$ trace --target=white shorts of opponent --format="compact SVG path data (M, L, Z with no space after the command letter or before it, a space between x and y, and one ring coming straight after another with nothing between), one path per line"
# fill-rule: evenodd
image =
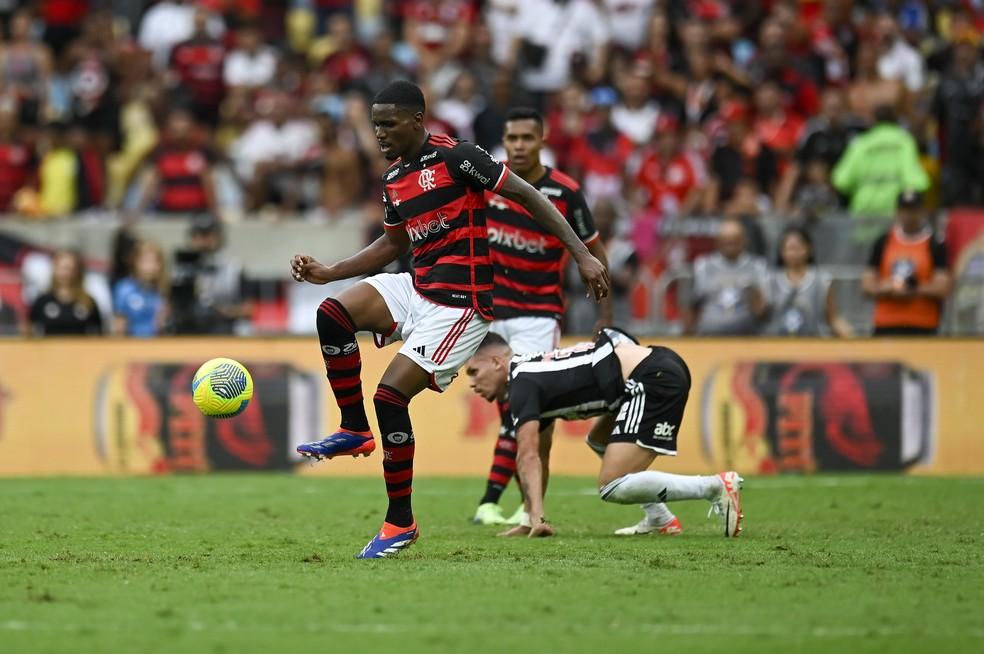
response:
M560 338L560 325L558 320L548 317L532 316L530 317L517 317L499 320L495 320L492 324L490 330L504 338L514 353L522 355L555 350L559 346Z
M413 287L411 273L390 274L382 273L363 280L374 287L383 298L395 324L388 334L375 334L376 347L383 347L396 341L404 341L399 353L409 358L431 375L430 388L442 393L458 374L459 370L475 352L487 333L491 323L472 308L451 307L437 304L421 296Z

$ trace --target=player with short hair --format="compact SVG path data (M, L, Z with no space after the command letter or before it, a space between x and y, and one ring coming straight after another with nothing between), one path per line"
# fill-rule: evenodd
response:
M317 459L370 454L376 448L364 408L361 385L361 358L355 332L372 331L379 347L399 339L405 342L384 373L373 399L384 451L383 470L390 504L382 528L357 557L376 558L397 554L417 540L418 532L411 505L414 435L407 406L412 398L426 388L443 391L482 341L492 318L492 273L484 211L484 190L493 190L525 206L537 222L548 227L573 255L587 286L598 299L608 294L607 271L587 250L552 204L534 189L477 146L442 135L430 135L423 127L425 106L422 90L408 81L391 82L374 97L370 118L383 155L394 163L383 176L384 235L353 256L327 266L306 255L295 255L290 264L295 280L320 284L374 273L412 248L414 273L374 275L325 300L317 311L317 327L328 378L341 412L341 428L326 439L300 445L297 452Z
M688 499L710 500L712 510L722 515L724 536L736 536L741 532L740 476L732 470L713 476L679 475L647 470L658 455L676 456L677 437L692 382L684 359L666 347L642 347L633 337L617 329L603 328L594 341L544 353L514 356L506 340L490 332L465 366L472 390L487 400L508 401L517 433L519 478L523 488L530 523L510 529L505 535L551 536L556 532L544 516L544 496L549 475L550 436L546 429L557 418L572 420L600 416L588 437L588 445L603 457L598 483L601 500L623 504L642 503L646 516L638 525L617 531L621 535L651 533L680 534L680 522L666 507L665 502Z
M485 195L491 257L495 275L493 295L495 318L490 329L504 338L515 353L522 354L552 350L558 346L564 306L562 275L566 254L563 243L533 219L523 205L488 190ZM502 140L510 169L553 203L591 253L607 267L607 257L589 208L577 182L563 173L542 163L540 156L544 143L544 121L538 111L528 108L513 108L506 116ZM476 524L519 524L524 512L521 506L512 517L506 519L498 502L515 471L516 443L507 405L499 403L499 409L502 420L485 491L473 519ZM612 323L611 299L605 297L599 305L598 327Z

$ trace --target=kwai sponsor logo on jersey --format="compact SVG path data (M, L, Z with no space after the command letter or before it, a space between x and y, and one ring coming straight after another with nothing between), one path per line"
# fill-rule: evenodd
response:
M546 254L547 241L545 237L529 238L518 231L514 231L504 227L489 226L488 231L490 244L513 249L532 254Z
M407 224L407 232L412 242L424 241L430 234L436 234L451 228L446 215L438 211L434 218L417 220Z
M483 174L468 160L464 160L462 164L459 166L460 170L476 179L482 184L487 186L490 182L491 178Z

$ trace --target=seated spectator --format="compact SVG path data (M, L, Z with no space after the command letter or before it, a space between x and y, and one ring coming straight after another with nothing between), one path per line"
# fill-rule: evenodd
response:
M213 172L214 156L209 149L199 144L191 114L177 109L169 115L161 142L150 155L137 207L138 212L150 207L156 212L188 214L210 212L215 210Z
M142 48L152 53L154 65L159 69L165 69L169 61L172 48L176 45L191 38L195 30L196 3L189 0L161 0L148 9L144 15L139 28L138 41ZM224 34L224 24L219 16L209 15L207 30L211 37L218 38Z
M747 88L754 88L765 80L773 80L778 83L784 96L788 98L787 107L800 116L811 116L817 113L819 106L819 93L816 85L804 71L805 65L801 58L789 48L789 36L782 23L774 18L770 18L762 22L759 32L759 51L755 59L749 63L747 74L743 69L736 69L732 71Z
M264 45L262 39L262 34L258 25L250 23L241 26L238 30L236 36L237 47L229 53L225 60L223 75L224 82L231 90L244 91L253 91L270 83L273 79L277 69L279 56L276 51Z
M349 143L343 143L339 140L338 127L332 119L324 117L319 121L321 140L312 158L323 166L320 177L321 185L321 206L333 216L344 210L355 208L364 199L367 174L364 160L358 148Z
M175 45L170 54L170 68L180 89L189 97L192 112L197 121L212 128L218 126L219 110L224 94L223 67L226 55L226 49L222 42L210 34L208 28L208 14L203 8L197 8L194 14L194 30L191 38Z
M36 184L37 162L34 150L26 141L19 127L16 108L11 104L0 104L0 214L15 211L15 195L22 189Z
M707 172L705 164L696 154L683 149L683 135L679 121L672 114L662 113L656 124L656 148L641 160L635 182L647 210L656 212L663 216L689 215L699 207L707 184Z
M19 110L19 122L26 126L34 126L39 123L39 119L47 114L47 96L53 64L51 52L44 44L32 38L32 19L30 9L19 9L13 16L10 23L8 43L0 45L0 87L16 99Z
M840 315L832 289L830 276L816 266L811 237L802 227L789 227L779 239L777 267L771 271L767 288L767 296L771 307L769 321L764 330L765 334L776 336L820 336L832 333L837 336L846 337L852 334L850 326Z
M296 172L307 164L306 156L318 143L318 131L314 122L304 117L294 115L290 97L285 94L278 92L265 97L259 108L260 117L254 121L231 147L230 152L238 174L245 183L248 191L248 207L252 210L258 210L270 202L285 210L304 208L302 189Z
M244 295L245 278L241 264L224 250L223 228L220 221L212 216L203 215L195 218L190 226L188 247L175 252L172 279L170 304L175 334L231 334L241 332L249 326L244 322L252 315L253 305Z
M119 72L125 62L121 53L114 49L117 44L113 30L112 16L107 12L100 11L87 15L84 21L82 35L68 45L62 64L67 68L70 94L70 120L85 130L87 136L104 158L114 149L119 138L120 101L119 94L120 79Z
M984 61L978 56L980 39L975 29L967 28L954 36L951 64L943 75L932 101L932 112L938 123L943 163L942 174L942 204L947 207L984 203L981 178L978 170L981 156L980 143L976 143L974 138L968 136L974 134L984 103Z
M158 244L148 241L139 241L130 256L130 274L116 283L113 292L114 317L112 334L139 337L150 337L160 334L163 330L167 314L167 279L163 252Z
M698 257L694 262L692 287L689 306L682 310L685 333L710 336L749 335L758 333L768 312L767 293L768 269L763 260L746 252L744 228L739 221L727 220L721 224L716 243L716 252Z
M873 28L873 37L878 59L877 64L879 75L884 80L900 80L909 94L916 94L922 91L925 81L924 61L918 51L906 42L902 36L895 18L890 13L883 13L876 18Z
M910 132L897 124L894 111L890 107L882 106L875 110L876 124L852 141L832 172L832 183L836 189L850 198L849 204L852 214L866 216L890 216L895 213L896 201L903 188L923 192L929 187L929 178L920 163L916 143Z
M747 108L740 103L730 102L720 111L726 124L726 141L715 148L711 157L711 181L705 197L705 209L709 214L718 210L732 198L740 180L747 177L755 180L759 194L771 199L778 180L778 159L774 150L760 140L752 130Z
M55 253L53 260L50 289L35 299L29 310L30 332L36 335L100 335L103 330L103 321L99 310L93 298L83 288L85 272L83 258L78 252L63 250Z
M582 188L589 205L603 199L614 199L623 195L625 166L635 149L631 141L616 129L611 119L612 109L618 100L615 90L609 87L598 87L591 92L591 100L594 107L592 114L592 126L582 135L574 140L571 146L569 164L573 178L582 180Z
M79 186L81 179L81 167L78 154L71 146L69 138L69 125L64 123L54 123L49 125L45 131L45 140L39 166L39 203L38 212L43 216L64 216L78 209L79 195Z
M899 195L896 223L875 242L862 281L862 289L865 295L875 300L874 335L928 335L938 333L942 311L942 303L949 294L951 282L945 244L936 238L926 218L919 192L908 190Z

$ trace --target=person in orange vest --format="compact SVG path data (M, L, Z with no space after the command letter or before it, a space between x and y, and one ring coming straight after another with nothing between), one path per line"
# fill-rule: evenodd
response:
M899 195L896 222L874 244L862 282L862 289L865 295L875 300L874 321L874 335L929 335L937 333L940 323L943 302L949 293L951 285L951 276L947 266L947 256L945 244L935 237L933 229L926 219L921 194L912 190L906 190Z

